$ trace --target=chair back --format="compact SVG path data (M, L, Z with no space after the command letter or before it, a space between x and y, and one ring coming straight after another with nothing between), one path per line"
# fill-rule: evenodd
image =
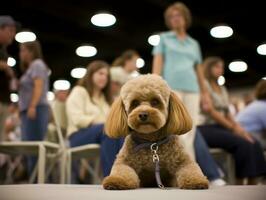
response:
M50 105L50 109L52 116L56 129L57 136L58 138L59 144L64 150L66 147L65 140L62 133L61 127L59 123L59 120L58 120L56 115L54 111Z

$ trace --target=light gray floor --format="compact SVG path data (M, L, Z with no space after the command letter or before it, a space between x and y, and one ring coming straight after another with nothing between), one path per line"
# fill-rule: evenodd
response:
M165 190L155 188L120 191L107 191L98 185L62 185L36 184L34 185L8 185L0 186L0 200L103 200L151 200L173 200L171 199L180 200L250 200L266 200L266 186L230 186L211 188L207 190L182 190L173 188Z

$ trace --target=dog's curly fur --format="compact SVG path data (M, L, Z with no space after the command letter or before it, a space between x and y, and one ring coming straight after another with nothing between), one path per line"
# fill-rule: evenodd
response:
M208 181L197 164L193 161L190 158L179 143L178 135L184 134L190 130L192 126L192 121L187 111L179 99L162 78L156 75L147 74L149 75L143 75L129 81L122 87L120 96L113 104L105 125L105 131L108 136L112 138L127 136L123 146L118 155L112 168L110 176L106 177L103 182L103 188L112 190L133 189L141 187L149 187L156 186L154 171L154 166L150 149L143 148L136 153L133 149L136 145L132 139L132 135L136 136L139 138L153 142L158 141L169 135L175 135L173 139L166 143L159 146L158 152L160 159L160 171L163 184L169 187L178 187L184 189L204 189L208 188ZM144 113L145 117L141 117Z

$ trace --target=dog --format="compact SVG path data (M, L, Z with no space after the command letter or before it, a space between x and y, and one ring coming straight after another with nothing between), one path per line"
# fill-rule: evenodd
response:
M110 173L103 181L103 188L109 190L119 190L134 189L142 187L152 187L157 186L161 188L168 187L177 187L181 189L208 189L209 182L199 167L188 155L184 150L179 141L178 135L184 134L192 128L192 120L183 104L162 78L157 75L150 74L146 75L142 75L127 82L121 89L120 95L113 104L105 124L105 132L110 138L126 137L123 146L118 154Z

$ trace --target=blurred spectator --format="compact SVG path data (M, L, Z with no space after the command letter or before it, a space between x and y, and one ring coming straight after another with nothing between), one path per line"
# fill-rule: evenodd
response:
M101 144L100 152L102 168L103 168L103 175L105 176L109 175L112 166L117 153L118 153L123 143L123 139L110 139L103 132L104 123L108 114L112 100L110 92L110 82L109 65L103 61L93 61L88 65L86 74L71 91L66 103L66 109L68 122L67 135L68 135L71 147L95 143Z
M257 176L265 175L266 171L266 164L262 149L259 143L249 135L241 125L234 120L229 111L229 103L227 89L223 86L219 86L218 79L224 72L224 64L222 59L218 57L210 57L205 60L204 65L205 69L206 85L210 94L212 102L203 114L204 116L204 124L198 127L210 148L221 148L231 153L234 157L236 169L236 175L238 179L238 184L243 184L244 178L248 178L248 184L255 184Z
M10 101L11 81L14 77L14 74L11 68L8 66L7 61L8 57L9 57L6 49L13 41L14 37L16 33L16 23L11 16L0 16L0 78L1 82L0 87L0 142L2 141L4 136L3 129L5 120L7 116L8 110L8 105Z
M19 111L18 104L16 103L11 103L8 109L9 113L5 123L5 127L6 141L21 141L21 124L19 115ZM6 173L6 177L5 184L9 184L14 183L21 180L21 178L25 178L26 172L25 168L25 164L22 156L20 155L18 156L6 156L7 160L7 165L8 167Z
M50 122L48 126L48 129L47 140L53 142L58 142L58 136L56 132L56 125L53 118L54 117L56 117L58 125L60 126L64 139L66 136L67 128L67 124L66 105L66 101L69 94L69 90L54 90L55 98L54 100L50 102L51 110L52 108L53 112L51 119L53 119L53 121Z
M255 95L256 100L251 103L246 107L237 115L236 120L243 126L245 130L252 134L253 138L254 137L260 142L264 149L266 149L266 80L260 80L256 86Z
M43 140L47 130L49 115L49 108L47 98L47 94L49 86L49 76L48 74L49 70L47 66L42 59L43 58L40 44L37 40L33 42L25 42L20 45L20 53L21 69L24 73L20 79L19 92L19 105L22 127L21 125L22 136L22 140L27 141L39 141ZM36 158L29 158L28 161L28 168L30 174L33 169L36 162Z
M241 110L241 106L243 106L243 103L239 98L235 97L231 97L233 98L229 98L229 112L230 112L232 116L236 116L239 111Z
M160 34L160 41L158 45L154 47L152 54L154 55L153 62L153 73L160 75L165 79L170 86L178 95L188 110L193 119L194 125L192 130L184 135L180 136L181 141L190 157L198 162L205 175L215 184L219 182L220 186L225 183L220 178L217 166L211 155L208 148L199 131L196 133L196 125L198 122L198 118L200 102L200 96L203 103L206 103L208 98L207 91L203 83L203 77L201 64L202 60L200 47L198 42L189 35L188 35L187 31L191 24L191 19L192 17L190 12L186 5L180 2L176 2L167 8L164 14L165 18L165 22L170 31Z
M112 64L113 67L122 67L127 77L124 78L128 79L132 78L132 75L138 71L137 64L137 59L140 57L137 51L133 50L127 50L121 54L122 55L117 58L116 58Z
M246 95L245 93L243 97L244 103L245 107L246 106L250 104L250 102L251 104L254 99L254 96L252 94L248 93L246 93Z
M137 60L139 57L139 55L137 51L133 50L128 50L124 52L123 51L122 55L115 59L110 69L111 83L111 93L113 96L114 97L118 96L121 88L123 84L124 84L130 79L134 77L134 75L132 74L137 73L138 75L137 69L138 71L137 64Z
M184 3L176 2L169 6L164 13L165 22L170 31L160 34L160 41L158 45L154 47L152 52L153 56L153 73L161 75L166 80L169 85L178 95L188 110L193 120L194 125L191 131L184 135L180 136L181 141L187 152L188 152L192 159L195 159L194 145L195 131L196 130L195 126L198 122L198 118L200 102L200 97L203 104L207 103L208 97L207 91L203 82L203 76L201 67L202 57L199 43L188 34L187 31L191 24L192 17L190 11Z
M112 67L110 68L111 82L111 93L114 98L118 96L120 92L121 87L125 84L128 79L129 81L129 76L122 67Z
M8 109L9 111L8 117L6 119L5 123L5 127L6 141L21 141L21 125L19 116L19 112L18 105L15 103L11 103L13 104L10 104Z

